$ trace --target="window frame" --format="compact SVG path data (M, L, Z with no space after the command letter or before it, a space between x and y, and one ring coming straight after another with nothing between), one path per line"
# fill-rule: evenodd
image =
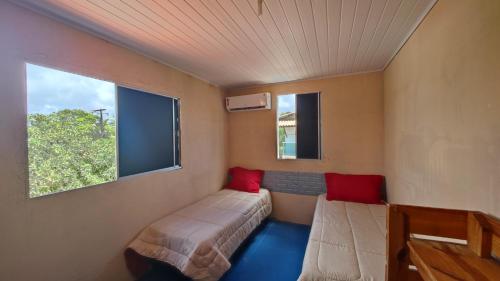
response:
M276 100L275 105L276 103L275 116L275 127L276 125L275 134L275 139L276 143L275 150L276 160L293 161L301 160L304 161L315 161L323 159L322 140L322 124L321 119L322 121L321 114L321 91L308 91L306 92L283 92L276 94ZM289 95L301 95L303 94L318 94L318 118L317 122L318 126L318 158L280 158L279 155L279 124L278 126L279 118L279 97ZM297 105L295 102L295 114L297 109Z
M28 60L23 61L24 71L24 102L25 110L24 114L25 134L24 142L25 160L25 195L28 200L35 200L58 194L83 190L95 187L100 187L107 184L112 184L118 182L123 182L135 177L156 173L176 171L182 169L182 112L181 108L182 104L181 97L170 95L161 91L154 91L144 90L138 87L126 83L100 78L95 75L86 73L85 71L79 72L72 67L65 69L62 67L39 62L35 62ZM83 186L77 188L49 193L34 197L30 197L29 153L28 114L28 64L81 76L114 84L115 91L114 96L116 126L115 127L115 154L116 168L115 173L116 177L115 180L105 182L97 184ZM178 154L179 164L174 166L135 174L121 177L119 175L119 145L118 132L119 112L118 103L119 103L117 90L119 86L155 95L172 98L177 101L178 105L177 136L178 142L173 141L178 147ZM175 117L173 119L175 129ZM173 135L175 139L175 131ZM175 156L175 148L174 153Z

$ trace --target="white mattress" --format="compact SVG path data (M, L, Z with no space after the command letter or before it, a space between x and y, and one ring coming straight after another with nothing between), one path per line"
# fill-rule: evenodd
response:
M386 207L382 205L363 204L339 201L327 201L325 194L319 196L316 207L312 227L299 281L350 281L354 280L373 281L385 281L386 250Z
M187 276L195 280L218 280L231 266L229 258L238 247L261 222L267 216L271 213L271 199L269 191L265 189L260 189L260 193L248 193L225 189L208 196L204 199L171 214L154 223L145 229L129 246L139 254L168 263L174 266Z

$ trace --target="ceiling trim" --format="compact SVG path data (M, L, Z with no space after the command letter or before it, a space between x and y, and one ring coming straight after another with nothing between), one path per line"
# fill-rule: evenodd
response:
M431 11L436 5L439 0L436 0L436 1L427 7L426 8L422 14L418 17L416 22L412 27L405 37L405 39L401 41L401 42L395 50L388 61L387 61L382 69L383 70L384 70L390 65L397 55L402 49L418 29L419 27L424 21Z
M32 12L46 16L55 21L63 24L82 32L89 34L98 38L99 39L109 43L128 50L162 65L171 68L184 74L188 75L208 84L216 87L221 89L224 88L217 84L195 74L183 69L173 65L163 60L154 57L136 48L130 46L118 39L113 36L108 35L104 35L99 32L94 30L94 28L89 26L87 23L68 19L66 17L56 14L52 11L43 7L39 7L35 8L34 7L23 2L18 2L14 0L7 0L16 5L29 10Z
M238 87L240 86L224 88L227 91L232 91L239 90L256 88L272 86L295 83L321 80L339 78L353 76L376 73L384 71L384 68L374 70L355 72L352 73L338 74L329 75L295 80L279 82L274 83L256 84L244 86Z

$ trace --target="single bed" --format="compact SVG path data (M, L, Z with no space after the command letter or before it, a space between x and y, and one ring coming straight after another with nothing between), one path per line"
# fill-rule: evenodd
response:
M365 204L339 201L327 201L325 194L318 196L312 227L304 259L302 271L298 281L347 281L360 280L385 281L386 248L386 205Z
M128 247L142 256L158 260L172 265L185 275L195 280L218 280L231 266L229 258L254 229L270 214L272 209L270 193L265 189L260 189L259 193L249 193L226 189L223 189L195 203L177 211L148 226Z

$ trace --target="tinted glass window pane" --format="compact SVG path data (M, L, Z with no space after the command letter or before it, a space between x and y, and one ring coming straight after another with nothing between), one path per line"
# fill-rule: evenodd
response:
M319 98L319 93L314 93L312 94L304 94L296 95L297 121L297 143L299 144L297 147L297 158L304 159L319 159L319 128L318 124L319 110L318 104Z
M177 137L175 132L176 122L173 98L153 94L133 89L122 87L118 87L118 104L119 120L118 124L119 144L119 176L126 176L161 169L174 167L179 162L176 155L179 155L176 143Z

